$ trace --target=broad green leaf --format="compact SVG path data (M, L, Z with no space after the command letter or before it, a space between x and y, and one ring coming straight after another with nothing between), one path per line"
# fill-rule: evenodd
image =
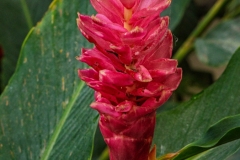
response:
M233 152L235 154L233 151L236 150L236 152L239 148L239 140L236 140L236 141L229 143L224 144L219 146L205 151L197 155L187 159L190 160L219 160L219 157L223 158L221 159L234 160L238 160L238 158L232 159L230 158L232 157L234 158Z
M233 154L226 159L228 160L238 160L240 156L240 149Z
M186 146L177 153L179 154L172 159L177 160L186 159L188 158L203 152L217 146L233 141L237 139L240 139L240 133L239 135L240 127L240 115L236 115L236 116L227 117L210 127L206 133L198 140ZM205 153L202 154L197 156L198 158L203 157Z
M42 17L45 12L46 12L47 8L52 0L40 0L42 1L36 0L1 0L0 3L0 44L3 48L4 52L4 57L2 62L1 85L0 85L2 89L5 87L9 79L13 73L15 69L17 61L20 51L21 45L28 32Z
M182 148L186 145L197 140L206 132L207 128L221 119L225 117L240 114L240 97L239 99L240 91L239 89L240 85L240 62L240 49L238 49L232 58L227 68L221 77L211 86L202 92L191 99L190 101L186 102L172 110L160 113L157 116L157 121L154 140L153 144L157 144L157 152L158 156L165 154L170 153L176 152ZM232 148L231 153L234 153L236 148L240 147L240 141L238 141L237 144L231 144L236 146ZM216 157L216 159L223 159L226 157ZM229 155L225 154L223 155L227 156Z
M93 92L80 81L77 74L77 69L86 66L79 62L74 58L79 54L82 47L87 45L76 24L77 12L88 14L92 14L93 10L88 1L76 0L55 0L52 4L42 20L38 24L28 35L23 45L17 67L16 71L2 94L0 98L0 159L6 160L10 159L27 160L25 159L34 160L40 159L44 160L75 159L91 159L92 151L92 145L97 123L97 112L91 109L89 105L93 100Z
M178 24L181 20L191 0L174 0L171 2L171 6L166 10L165 10L161 16L167 15L170 16L170 26L169 26L171 30L174 30Z
M197 39L195 45L197 53L198 58L203 62L209 65L216 66L218 66L222 64L226 64L230 59L235 50L240 46L240 18L239 18L231 20L225 21L221 23L212 29L211 30L204 38L201 38Z

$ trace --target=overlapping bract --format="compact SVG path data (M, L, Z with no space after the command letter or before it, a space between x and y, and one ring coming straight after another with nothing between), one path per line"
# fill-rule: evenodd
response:
M178 86L180 82L182 74L182 70L177 67L177 61L171 59L173 38L168 26L169 22L169 17L159 17L159 14L170 5L170 0L91 0L91 3L98 13L96 16L88 16L80 14L77 20L78 27L87 40L95 44L94 49L82 49L82 54L77 59L88 64L92 68L79 70L79 77L95 90L95 101L90 105L100 113L100 118L99 125L104 138L110 149L110 156L112 160L133 159L147 159L148 154L152 139L155 123L155 112L158 107L168 100L172 93Z

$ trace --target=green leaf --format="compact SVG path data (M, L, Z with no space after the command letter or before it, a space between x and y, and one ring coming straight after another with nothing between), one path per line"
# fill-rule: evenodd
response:
M91 109L89 105L93 100L93 92L79 80L76 69L86 67L74 58L79 54L82 47L87 45L76 24L77 12L92 14L93 10L90 6L88 1L72 0L71 3L67 0L55 0L52 4L42 20L28 35L23 45L16 70L8 85L5 89L0 98L0 159L16 159L23 160L27 159L32 160L43 159L41 160L78 159L91 159L92 151L92 145L97 124L97 112Z
M179 160L188 158L198 154L204 152L204 151L223 144L229 142L233 141L237 139L240 139L240 133L239 135L240 127L240 115L236 115L236 116L227 117L210 127L206 133L198 140L186 146L182 149L179 151L177 156L172 159L177 160Z
M214 148L207 150L195 156L188 158L188 160L219 160L219 156L220 157L223 159L231 160L229 158L233 156L234 150L239 150L239 140L233 142L224 144ZM236 159L231 159L234 160L238 160Z
M0 44L3 48L4 52L4 57L1 65L2 69L1 78L1 90L6 86L8 81L12 75L15 69L17 61L20 51L21 45L24 39L31 28L41 19L47 8L52 0L40 0L42 1L36 0L1 0L0 3Z
M191 99L190 101L186 102L172 110L160 113L157 116L157 121L155 133L154 142L153 143L157 145L157 154L162 155L168 153L176 152L188 144L195 141L201 137L206 131L209 126L223 118L229 116L240 114L240 100L239 98L240 92L239 88L240 84L240 69L240 48L235 53L230 62L227 68L221 77L211 86L202 92ZM216 157L216 160L223 159L230 154L234 153L240 146L240 141L235 142L231 142L233 147L230 153L226 153L221 157Z
M171 2L171 6L166 10L165 10L161 16L167 15L170 16L170 26L169 26L171 30L174 30L183 17L184 14L188 6L191 1L189 0L175 0Z
M198 58L203 62L209 65L216 66L223 65L221 64L226 64L230 59L235 50L240 46L240 26L239 24L240 18L239 18L231 20L225 21L221 23L212 29L211 30L204 38L201 38L197 39L195 45L197 53Z

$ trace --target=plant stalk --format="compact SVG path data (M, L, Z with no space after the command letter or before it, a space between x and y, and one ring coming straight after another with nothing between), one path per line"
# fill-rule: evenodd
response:
M106 147L101 154L98 160L108 160L109 158L109 152L108 147Z
M180 48L178 50L174 56L173 55L173 59L177 59L180 63L183 59L194 47L193 43L196 38L197 37L204 31L209 24L214 18L215 16L223 6L228 0L218 0L211 9L197 26L190 35Z
M27 4L25 0L21 0L21 4L23 9L24 15L25 16L28 27L30 30L33 26L33 23L31 19L30 11L29 10Z

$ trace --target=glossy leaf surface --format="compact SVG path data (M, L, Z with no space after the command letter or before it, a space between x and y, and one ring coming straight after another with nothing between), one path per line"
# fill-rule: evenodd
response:
M194 97L189 101L179 106L172 110L164 112L158 114L157 118L157 122L154 141L154 144L157 144L157 151L158 155L163 155L163 154L176 152L182 148L186 145L199 139L200 139L210 126L225 117L240 114L240 97L239 99L240 92L239 88L240 84L240 69L239 71L240 63L239 65L240 57L240 49L238 49L232 58L226 70L220 78L220 79L207 89L202 92ZM237 150L240 145L240 141L235 141L237 142L232 142L232 149L230 153L222 154L217 154L223 157L216 157L216 159L223 159L232 154ZM222 153L225 151L223 149Z
M239 135L240 127L240 115L236 115L238 116L233 116L225 118L222 120L218 122L209 128L205 134L198 140L186 146L182 149L180 150L178 155L172 159L177 160L186 159L193 156L206 151L207 150L211 149L218 146L235 140L240 139L240 133ZM201 158L205 155L201 153ZM196 156L199 158L200 156Z
M198 58L203 62L209 65L214 66L218 66L222 64L226 64L230 59L232 55L240 45L240 18L236 18L238 19L229 20L221 23L215 27L203 38L201 38L197 39L195 45L197 53Z
M47 10L49 5L53 0L40 0L42 1L36 0L1 0L0 3L0 44L4 51L4 57L1 65L2 69L1 80L1 90L6 86L8 81L12 75L15 69L18 57L19 57L20 49L24 39L29 31L42 17Z
M40 159L44 160L49 159L91 159L92 151L92 145L97 123L97 113L88 106L93 100L93 92L80 81L76 69L86 67L74 58L79 54L82 47L87 45L76 24L77 12L92 14L93 10L89 5L89 1L72 0L70 4L68 0L56 0L51 5L48 11L42 20L28 35L23 45L17 68L7 87L5 89L0 99L0 122L1 126L0 139L0 159L18 159L22 160L29 159L35 160Z

